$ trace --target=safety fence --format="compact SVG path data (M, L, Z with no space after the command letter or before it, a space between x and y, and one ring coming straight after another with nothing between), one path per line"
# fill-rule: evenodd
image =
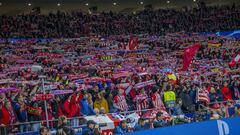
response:
M121 120L127 120L129 126L132 130L137 123L139 118L145 118L145 120L152 121L156 116L156 114L159 110L154 109L150 109L138 110L122 112L114 113L102 114L91 116L84 116L71 118L67 118L68 123L75 129L76 134L82 134L82 129L86 128L86 124L88 120L92 120L96 122L99 126L101 130L103 135L109 135L114 133L115 126L119 124ZM163 117L167 119L171 119L170 125L174 125L186 123L190 123L198 121L203 121L208 119L205 118L207 113L211 113L222 108L220 107L217 109L210 106L217 103L222 106L228 107L224 113L228 113L228 115L224 115L224 118L232 117L236 115L240 109L240 100L233 100L231 101L215 102L204 104L200 104L198 107L198 111L192 112L184 112L184 114L176 115L171 115L165 111L161 110ZM58 126L58 121L61 119L54 119L46 121L47 120L20 123L16 123L11 125L5 126L0 126L0 135L6 135L10 133L15 133L18 135L28 134L37 135L41 126L45 126L49 125L48 129L50 129L52 134L56 134L56 130ZM180 123L174 119L183 119ZM231 110L235 110L232 113ZM223 118L222 116L218 118ZM17 131L13 131L17 129ZM240 116L240 114L237 115Z

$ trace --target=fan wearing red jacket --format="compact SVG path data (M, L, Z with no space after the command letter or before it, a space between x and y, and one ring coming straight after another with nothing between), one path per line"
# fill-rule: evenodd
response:
M11 126L9 125L15 124L16 120L16 118L12 105L11 107L11 102L7 100L6 100L1 103L0 104L0 126L3 126L7 128L4 128L7 132L11 131L10 132L14 131L13 132L17 129L13 127L15 126ZM3 128L1 129L0 130L0 135L1 133L4 134Z
M228 87L228 83L226 82L224 82L224 85L222 89L222 93L224 98L224 101L231 100L232 100L232 92Z
M69 109L70 107L70 112L69 116L72 117L79 117L80 115L80 103L79 105L81 98L82 100L80 93L76 93L78 94L74 94L71 99L70 102L69 106L70 105ZM73 126L79 126L79 122L78 118L74 118L72 122Z

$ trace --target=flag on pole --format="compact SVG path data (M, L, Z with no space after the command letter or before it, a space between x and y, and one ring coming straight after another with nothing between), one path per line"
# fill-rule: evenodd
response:
M220 47L222 44L217 41L209 41L208 43L208 47Z
M133 50L137 49L138 43L137 44L138 40L138 37L137 37L134 39L133 35L130 35L130 37L127 47L126 45L126 50Z
M233 58L231 62L229 62L229 66L232 67L233 67L238 63L240 62L240 53L235 57Z
M188 68L191 62L193 57L194 57L198 50L201 46L200 44L195 44L189 47L184 50L183 59L183 64L182 71L186 71Z

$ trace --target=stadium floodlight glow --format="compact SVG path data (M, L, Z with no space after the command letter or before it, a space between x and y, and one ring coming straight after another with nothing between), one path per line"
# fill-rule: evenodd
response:
M143 5L143 2L141 0L140 4Z
M87 3L84 5L88 6L90 4Z
M170 1L168 0L167 2L169 5Z
M29 3L28 2L28 6L31 6L33 4Z
M112 4L115 6L118 4L115 2Z
M193 2L196 2L196 0L193 0Z
M57 6L61 6L61 4L59 3L57 3Z

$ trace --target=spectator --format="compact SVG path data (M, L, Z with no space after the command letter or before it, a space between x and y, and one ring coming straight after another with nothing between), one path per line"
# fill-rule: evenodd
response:
M105 111L105 113L108 113L109 111L108 103L107 102L103 95L103 93L100 93L96 94L96 99L94 103L94 108L98 108L100 110L103 108Z
M138 131L150 129L150 124L145 122L146 121L142 118L141 118L137 121L139 122L135 125L134 130L134 131Z
M165 109L164 105L162 101L162 99L159 93L157 92L159 92L158 87L153 87L152 89L152 93L151 100L152 98L153 107L156 108Z
M222 97L221 93L216 91L214 87L212 87L209 94L210 100L210 102L215 102L222 101Z
M226 82L224 82L222 90L224 101L231 100L232 100L232 92L228 87L228 83Z
M93 120L89 120L87 123L87 127L84 131L83 129L83 135L100 135L101 133L100 128L99 130L99 125L96 124Z
M180 98L182 102L182 107L184 113L184 111L187 112L194 112L195 110L195 108L194 103L192 98L188 92L187 88L183 86L183 87L180 88L179 98ZM194 89L197 89L196 85L195 87L194 85L193 90L192 90L189 92L195 96L197 95L192 93L196 93Z
M115 128L114 133L118 134L122 134L130 132L130 130L127 125L127 121L125 120L121 120L123 121L120 121L119 125Z
M41 119L40 115L28 113L27 116L28 114L28 120L32 122L37 121L41 121ZM38 102L34 101L33 100L32 98L29 104L29 106L35 108L39 108L40 107ZM40 127L40 123L34 123L31 125L32 131L39 131ZM41 112L40 113L41 115Z
M18 121L23 123L26 122L27 122L27 117L28 119L27 114L27 112L25 108L25 101L24 103L25 98L20 94L16 97L16 101L13 102L13 107L16 113L17 119ZM27 131L27 125L23 124L22 124L18 127L20 128L20 132L24 132Z
M231 86L231 90L233 93L234 100L239 100L240 98L240 88L238 83L236 82Z
M75 135L75 132L73 128L68 125L67 121L67 117L63 116L59 118L57 131L56 135Z
M174 106L172 115L183 115L182 106L182 100L181 99L177 99L176 105Z
M176 96L174 91L170 90L171 88L169 85L165 88L168 90L164 92L164 101L166 105L167 108L172 109L174 106L176 102Z
M116 97L115 95L113 99L114 103L113 106L118 110L122 112L127 111L128 110L128 106L127 102L125 98L125 95L123 94L123 90L119 90L115 92L117 93Z
M51 135L51 134L48 128L44 127L41 127L39 133L41 135Z
M136 110L140 111L141 110L148 109L149 107L149 99L146 93L145 94L145 90L146 89L142 88L139 93L139 94L136 95L133 100L135 102ZM137 112L140 114L141 116L141 112Z
M80 103L81 107L81 110L80 110L83 116L84 114L85 116L88 115L95 115L95 113L92 107L91 108L91 104L90 106L87 100L88 98L88 94L85 90L83 93L83 97Z
M153 127L156 128L165 126L170 125L170 122L166 120L164 120L162 116L164 114L162 112L158 112L156 115L156 118L153 123Z

